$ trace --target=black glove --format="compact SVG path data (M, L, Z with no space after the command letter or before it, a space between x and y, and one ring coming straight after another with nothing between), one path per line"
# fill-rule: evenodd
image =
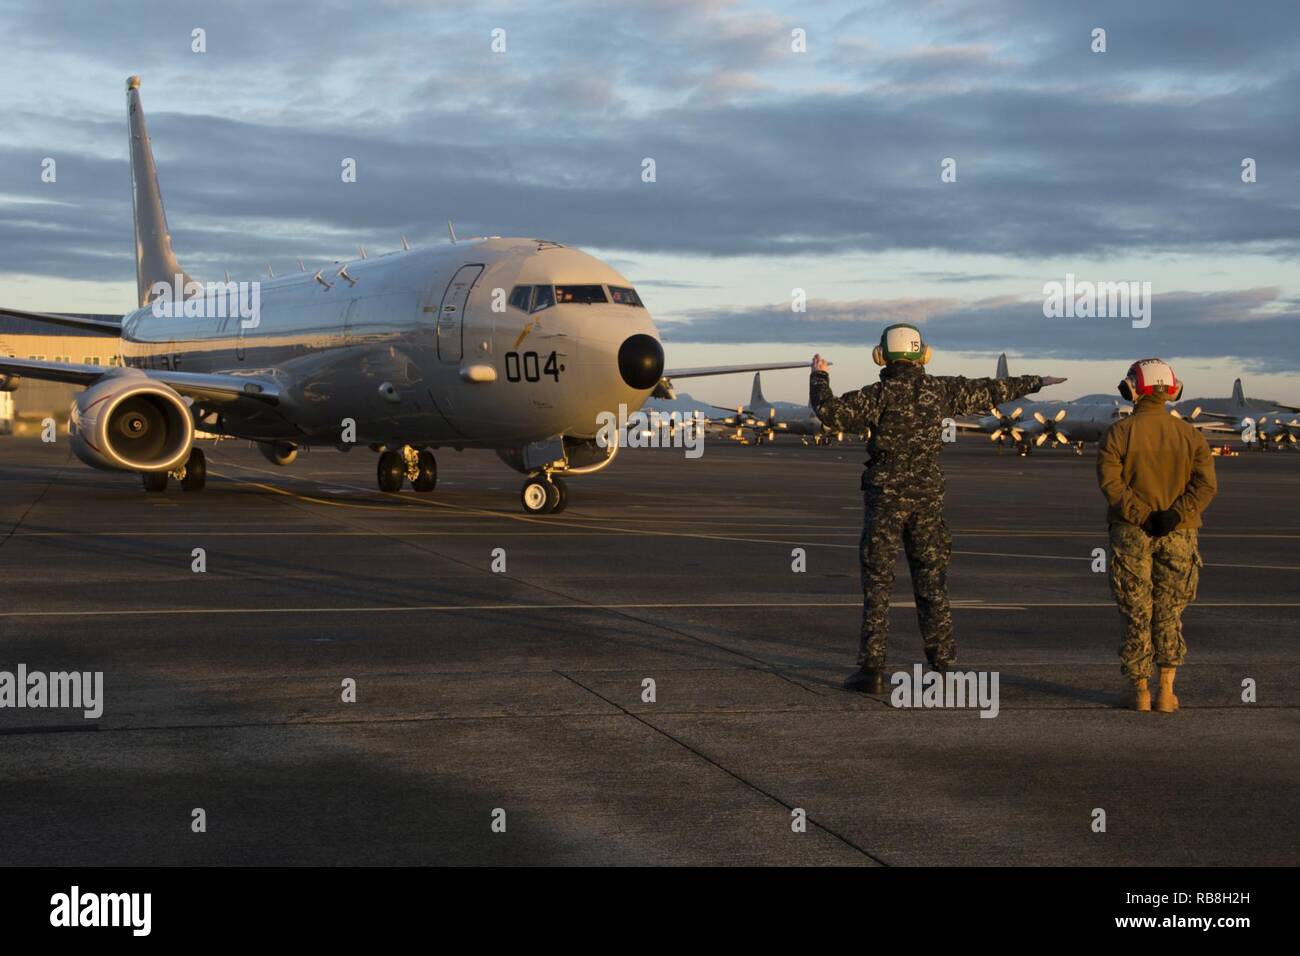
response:
M1181 522L1181 517L1176 510L1170 509L1159 511L1153 511L1143 526L1143 530L1152 537L1162 537L1174 531Z

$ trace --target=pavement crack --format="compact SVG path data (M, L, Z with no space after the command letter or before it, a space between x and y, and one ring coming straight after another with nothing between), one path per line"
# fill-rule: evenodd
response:
M779 796L736 772L692 745L583 683L565 672L556 670L556 674L629 717L762 796L784 807L791 812L797 808ZM806 815L808 823L850 848L881 866L891 866L886 861L846 836L814 818L810 813Z

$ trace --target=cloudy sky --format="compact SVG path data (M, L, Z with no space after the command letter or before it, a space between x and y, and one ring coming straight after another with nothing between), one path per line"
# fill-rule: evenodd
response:
M461 234L530 235L574 244L608 260L637 284L664 332L670 366L806 357L817 349L835 360L834 384L847 390L874 375L867 352L887 321L918 321L937 352L936 373L990 374L997 352L1009 351L1013 370L1070 375L1061 397L1111 389L1130 360L1155 353L1174 361L1193 394L1222 395L1243 374L1249 393L1300 403L1300 56L1300 6L1293 0L1026 0L854 2L850 0L593 0L516 3L410 0L352 3L0 0L0 79L9 92L0 155L0 300L11 306L73 311L125 312L135 298L123 79L138 72L177 252L196 277L250 276L309 263L416 242L444 242L449 218ZM1126 318L1044 318L1043 286L1072 274L1081 280L1151 282L1152 325L1136 330ZM726 403L748 396L747 380L691 383L692 394ZM803 398L806 378L795 371L770 376L769 398ZM358 182L341 183L341 158L357 159ZM57 182L40 181L43 158L57 160ZM205 29L207 53L191 52L193 29ZM1241 182L1245 157L1256 161L1257 182ZM791 311L793 289L807 294L807 312ZM1106 52L1092 53L1094 28L1105 29ZM944 159L956 161L955 182L940 180ZM655 182L642 182L643 159L655 160ZM504 30L505 53L492 52L493 30Z

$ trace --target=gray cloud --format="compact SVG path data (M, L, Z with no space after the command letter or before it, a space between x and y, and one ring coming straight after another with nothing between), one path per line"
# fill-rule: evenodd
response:
M794 61L787 47L792 16L727 2L562 3L535 10L498 3L475 7L390 1L366 16L338 0L316 3L309 14L277 4L216 7L146 0L129 16L99 3L0 4L9 58L35 77L53 61L116 77L148 65L144 94L177 249L196 274L261 272L265 262L351 255L357 243L395 247L399 238L440 240L448 217L464 232L537 235L611 251L760 256L910 250L1036 257L1133 258L1168 252L1215 254L1249 249L1288 260L1300 252L1295 223L1300 215L1300 128L1293 116L1300 78L1293 56L1300 30L1291 2L1253 3L1248 14L1211 2L1107 2L1080 8L1018 0L976 5L934 0L918 15L915 4L876 3L842 17L839 34L798 12L811 31L808 60ZM124 279L131 275L128 177L122 117L93 115L86 103L67 103L65 115L20 115L21 140L0 149L0 249L11 272ZM932 31L928 44L903 49L851 42L900 21ZM1086 34L1098 22L1109 29L1111 53L1088 54ZM36 165L44 154L61 159L58 186L40 184ZM511 53L494 58L487 50L489 29L507 28ZM362 174L353 187L339 183L339 160L355 156ZM1260 162L1260 182L1241 185L1238 164L1248 154ZM211 54L189 53L189 29L208 28ZM939 161L949 155L958 161L958 182L939 183ZM658 183L642 184L639 163L648 155L658 162ZM818 92L822 83L851 85L849 93Z
M789 303L754 309L696 311L686 320L660 323L665 340L672 343L770 342L809 345L874 345L883 327L896 322L915 322L935 349L977 353L1006 351L1038 358L1129 361L1148 355L1207 359L1232 357L1254 372L1285 372L1300 369L1300 299L1287 299L1274 287L1207 293L1174 292L1154 295L1149 328L1137 329L1125 318L1044 318L1041 298L1025 299L1002 297L970 301L951 299L915 299L808 302L807 313L792 313Z

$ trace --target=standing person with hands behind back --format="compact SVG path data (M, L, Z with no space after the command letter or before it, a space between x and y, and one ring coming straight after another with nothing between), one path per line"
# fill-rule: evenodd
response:
M1134 405L1132 414L1110 426L1100 444L1097 462L1098 483L1108 503L1110 586L1126 624L1120 649L1121 671L1132 684L1132 708L1150 712L1152 701L1148 683L1156 664L1161 672L1155 710L1171 714L1180 706L1173 688L1177 668L1183 664L1187 652L1181 626L1181 613L1195 597L1201 563L1196 541L1201 515L1218 490L1212 457L1204 437L1190 424L1169 414L1164 405L1179 398L1183 387L1168 364L1156 358L1136 361L1119 387L1120 394Z
M864 608L857 671L844 681L845 689L883 694L890 597L900 540L907 556L926 656L933 669L944 671L955 662L956 652L946 582L952 543L942 515L944 480L938 461L944 417L978 413L1066 379L1031 375L1002 379L929 376L923 368L933 353L915 326L900 324L886 327L872 356L881 369L880 380L836 398L829 385L829 363L818 355L813 357L810 386L810 404L824 425L835 431L869 432L868 458L862 480L865 512L860 554Z

